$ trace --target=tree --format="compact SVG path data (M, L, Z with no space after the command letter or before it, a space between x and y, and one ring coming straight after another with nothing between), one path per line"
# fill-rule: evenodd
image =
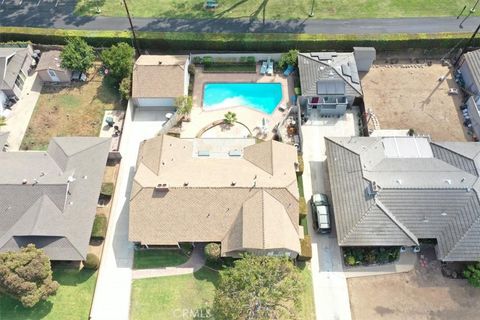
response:
M286 53L283 53L279 61L279 65L281 68L285 68L288 65L297 66L298 56L299 51L297 50L290 50Z
M67 39L67 43L60 55L62 68L71 70L84 72L91 68L95 59L95 55L93 47L89 45L82 39L78 37Z
M42 249L38 249L32 244L31 244L17 252L10 252L0 253L0 292L4 293L18 300L26 307L33 307L41 300L45 300L50 296L55 294L59 286L57 282L52 280L52 272L49 258L45 254Z
M220 259L221 253L221 248L220 244L216 243L210 243L205 246L204 251L205 255L207 260L214 262L218 261Z
M274 257L245 255L242 259L235 261L235 267L220 271L220 281L215 296L212 312L215 319L264 319L295 318L295 309L300 302L300 296L303 289L303 283L299 272L292 262L285 257Z
M192 109L193 105L193 101L191 96L180 96L182 97L177 97L176 101L176 105L177 111L180 115L189 115Z
M101 59L104 65L108 70L108 76L114 79L118 84L126 77L130 75L133 65L134 49L126 43L122 42L102 51L101 55Z
M234 112L228 111L224 116L224 122L229 125L233 125L237 120L236 114Z
M465 277L472 286L479 288L480 286L480 262L477 262L479 263L468 265L467 267L464 271L463 273Z

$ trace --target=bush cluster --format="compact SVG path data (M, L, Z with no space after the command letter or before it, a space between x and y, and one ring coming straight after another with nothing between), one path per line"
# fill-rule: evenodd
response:
M97 270L99 266L100 262L98 256L92 253L88 253L85 261L84 262L84 266L86 269Z
M107 230L107 217L103 214L99 214L95 216L95 218L92 230L91 238L96 239L101 239L101 240L105 239L106 234Z
M302 261L306 261L311 260L312 256L312 252L311 239L310 235L305 235L303 239L300 240L301 247L301 251L299 257L298 255L297 260Z
M218 261L221 257L221 249L220 244L216 243L210 243L205 246L204 251L206 258L209 261L214 262Z
M398 259L400 254L400 247L347 247L343 248L344 260L345 264L349 266L364 265L379 264L383 264L387 263L392 262Z

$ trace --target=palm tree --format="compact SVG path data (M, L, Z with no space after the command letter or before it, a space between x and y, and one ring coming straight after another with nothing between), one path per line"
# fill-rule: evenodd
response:
M233 125L237 120L236 114L234 112L228 111L224 116L224 122L229 125Z

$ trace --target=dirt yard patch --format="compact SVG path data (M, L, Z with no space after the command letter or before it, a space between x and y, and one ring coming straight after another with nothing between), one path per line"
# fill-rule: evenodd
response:
M457 319L468 320L478 319L478 311L480 307L480 290L469 286L466 280L449 279L442 276L439 261L431 261L426 268L418 266L415 270L408 273L369 277L353 278L347 280L349 289L352 316L353 320L362 320L366 319L373 320L378 319L401 320L405 319L414 320L430 320L434 319L445 320Z
M398 63L394 65L375 65L361 80L364 93L365 105L366 110L372 110L378 120L379 125L381 129L414 129L417 134L426 134L431 136L432 140L439 141L466 141L471 140L463 126L463 120L459 107L461 103L461 96L448 95L449 88L458 88L449 69L438 63L433 63L432 66L405 64ZM369 129L374 129L374 120L369 120ZM441 76L445 76L445 80L439 81Z
M120 98L117 90L107 83L101 75L96 72L98 70L91 70L87 81L83 83L79 82L73 83L68 86L48 85L44 85L40 96L29 124L27 131L22 142L21 149L26 150L45 150L51 138L57 136L98 136L102 123L103 115L105 110L118 109L123 108L120 102Z

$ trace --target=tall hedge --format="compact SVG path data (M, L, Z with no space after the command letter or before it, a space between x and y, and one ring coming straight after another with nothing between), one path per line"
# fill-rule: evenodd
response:
M138 37L141 49L158 48L159 46L163 50L178 50L253 51L275 51L284 52L294 48L303 51L338 50L351 50L353 46L373 46L380 50L395 50L409 48L450 48L456 45L459 41L471 37L470 33L403 34L351 35L320 34L254 33L245 34L239 33L205 33L183 32L138 32ZM106 47L116 43L131 41L131 34L127 31L99 31L50 29L47 34L43 28L0 27L0 42L15 41L28 41L41 44L65 44L68 37L78 36L84 39L91 45L95 47Z

